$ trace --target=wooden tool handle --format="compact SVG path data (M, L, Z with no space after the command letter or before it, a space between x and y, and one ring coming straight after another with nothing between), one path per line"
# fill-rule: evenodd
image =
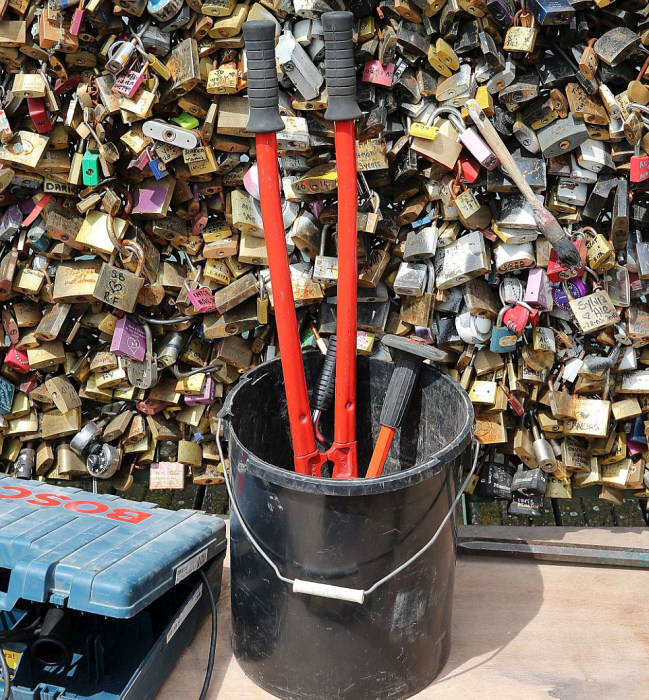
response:
M579 253L573 243L566 235L556 218L539 201L518 167L506 146L497 132L480 107L476 100L467 100L465 107L482 136L499 159L502 166L519 189L532 209L537 224L540 231L554 247L559 258L569 267L577 267L580 263Z
M534 203L539 204L538 199L524 177L503 141L479 105L476 100L467 100L465 107L479 131L491 149L499 159L502 166L532 207Z

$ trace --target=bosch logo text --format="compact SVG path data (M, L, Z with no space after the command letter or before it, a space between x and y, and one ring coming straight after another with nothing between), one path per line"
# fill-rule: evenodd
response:
M38 493L34 495L32 490L24 487L5 485L0 485L0 499L27 499L26 502L34 505L47 507L60 506L72 512L91 515L101 515L114 521L137 524L152 516L152 513L124 508L111 508L108 504L90 500L75 500L67 495L56 493Z

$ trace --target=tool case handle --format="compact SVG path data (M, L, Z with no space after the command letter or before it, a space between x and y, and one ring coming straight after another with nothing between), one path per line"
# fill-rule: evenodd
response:
M247 79L249 110L249 117L246 129L251 133L267 133L281 131L286 127L279 113L279 90L275 57L275 24L268 20L252 20L244 23L243 30L248 65L247 70Z

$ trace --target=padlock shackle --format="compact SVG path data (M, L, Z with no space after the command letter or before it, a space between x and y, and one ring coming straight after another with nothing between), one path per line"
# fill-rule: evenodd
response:
M447 106L442 106L435 109L432 114L428 119L429 124L432 124L437 117L444 115L448 115L448 119L453 125L459 133L463 133L468 128L459 110L453 107Z
M279 90L275 57L275 24L269 20L253 20L243 23L243 29L245 48L248 62L247 77L249 112L249 117L246 130L251 133L258 134L282 131L285 127L284 123L279 113Z
M643 105L639 103L634 102L630 102L628 106L628 110L634 109L643 113L649 115L649 106Z
M324 35L326 81L328 96L328 103L324 118L331 121L354 121L363 115L356 101L356 69L354 56L353 35L353 16L351 12L343 11L324 12L321 18Z

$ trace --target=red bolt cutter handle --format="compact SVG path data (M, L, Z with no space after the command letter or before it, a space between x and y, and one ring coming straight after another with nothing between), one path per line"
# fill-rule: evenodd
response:
M324 118L334 121L336 158L338 181L338 280L336 377L334 442L327 455L332 462L334 478L353 478L358 476L356 440L356 350L357 328L357 180L354 120L360 118L361 112L356 102L356 75L352 34L354 17L351 12L326 12L322 16L326 56L326 80L329 104Z
M276 132L285 129L278 110L278 88L275 64L275 25L269 21L249 21L243 27L248 63L248 92L250 112L247 130L256 134L257 157L261 210L269 263L277 328L296 472L320 477L322 465L327 458L317 450L311 416L288 260L281 203Z

